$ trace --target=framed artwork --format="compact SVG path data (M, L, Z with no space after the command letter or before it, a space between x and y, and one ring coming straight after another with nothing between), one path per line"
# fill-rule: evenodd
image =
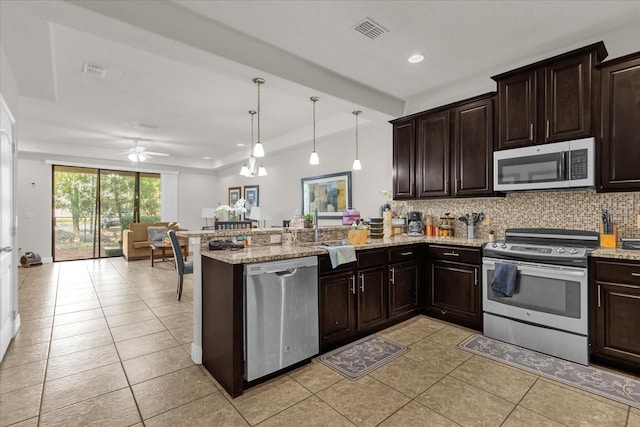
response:
M241 197L241 187L229 187L228 192L229 202L229 206L233 208L235 204Z
M318 218L333 219L341 219L343 210L351 207L352 200L351 189L351 171L304 178L301 179L302 189L302 214L313 213L314 208L318 207Z
M246 202L246 206L247 211L244 218L250 218L251 208L259 206L259 185L248 185L244 187L244 198Z

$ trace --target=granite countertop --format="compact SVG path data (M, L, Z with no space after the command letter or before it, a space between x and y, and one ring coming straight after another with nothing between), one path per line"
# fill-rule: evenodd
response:
M245 249L235 250L225 250L209 251L204 244L200 253L207 257L231 264L239 264L270 261L325 254L329 252L324 248L318 247L322 242L317 243L307 240L310 235L301 234L299 242L289 245L255 245ZM404 234L385 239L368 239L367 244L355 246L356 251L361 250L381 248L422 243L474 247L481 247L486 240L455 237L412 236ZM245 230L233 230L181 231L176 234L180 236L189 237L200 237L205 241L214 238L231 238L236 236L249 234L254 237L262 236L268 240L269 235L282 233L282 231L274 233L274 229L252 229L251 231ZM599 248L590 253L592 257L631 260L640 260L640 251L621 249ZM344 227L320 227L324 231L344 231Z
M598 248L591 253L591 257L615 259L636 260L640 261L640 251L638 250L603 248Z
M323 242L317 243L306 243L287 245L255 246L238 250L214 250L202 249L201 255L230 264L238 264L270 261L300 257L321 255L329 252L325 248L316 247ZM398 246L421 243L442 244L475 247L481 247L484 241L480 239L473 239L450 237L412 236L401 235L386 239L369 239L366 245L355 245L355 251L362 250Z

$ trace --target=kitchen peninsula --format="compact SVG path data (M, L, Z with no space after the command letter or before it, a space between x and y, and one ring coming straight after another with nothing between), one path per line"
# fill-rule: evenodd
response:
M481 330L482 326L476 322L482 314L480 287L474 284L475 268L480 268L481 247L485 240L450 237L412 237L401 235L386 239L369 239L366 245L355 246L358 261L332 269L326 250L313 241L313 230L298 230L296 242L290 245L270 244L272 235L280 235L288 230L254 229L253 230L197 231L183 231L178 234L189 239L194 261L194 334L191 353L194 362L204 365L232 397L241 395L246 386L244 379L244 312L244 264L313 256L319 256L320 310L320 352L322 353L411 317L424 309L430 315ZM355 324L323 304L323 298L338 299L351 296L349 281L355 272L369 274L372 281L383 288L376 299L368 301L370 307L379 308L382 312L355 313ZM249 248L232 251L207 249L209 240L228 239L239 235L251 236L252 244ZM640 252L619 249L597 249L591 254L592 258L640 260ZM322 227L325 242L335 242L347 237L348 227ZM458 275L439 291L430 280L431 268L439 275L451 272ZM439 254L445 257L455 255L453 260L440 260ZM364 297L358 293L352 297L357 300Z

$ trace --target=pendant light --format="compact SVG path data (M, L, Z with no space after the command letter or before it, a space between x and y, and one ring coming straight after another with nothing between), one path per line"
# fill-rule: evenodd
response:
M358 117L362 112L358 110L357 111L353 111L353 115L354 114L356 118L355 145L355 158L354 160L352 169L355 170L361 170L361 163L358 156Z
M260 105L260 86L265 83L265 80L261 78L254 78L253 81L257 86L257 92L258 96L257 98L258 102L257 107L257 134L258 138L253 151L253 157L264 157L265 155L263 144L261 143L260 120L260 114L261 110Z
M251 137L252 145L250 154L247 160L243 165L239 174L246 177L265 176L267 175L266 168L261 164L258 166L257 160L254 155L254 137L253 132L254 126L254 122L253 118L256 113L255 109L248 112L251 116Z
M318 155L316 151L316 139L315 141L316 133L316 102L320 99L316 95L309 98L313 103L313 150L310 156L309 162L311 165L315 165L319 164L319 159Z

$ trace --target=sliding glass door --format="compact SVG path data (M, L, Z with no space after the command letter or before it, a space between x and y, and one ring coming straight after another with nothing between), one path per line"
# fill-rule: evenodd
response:
M62 166L54 165L53 170L53 261L71 260L118 256L122 255L122 235L131 222L148 221L160 221L160 174Z

